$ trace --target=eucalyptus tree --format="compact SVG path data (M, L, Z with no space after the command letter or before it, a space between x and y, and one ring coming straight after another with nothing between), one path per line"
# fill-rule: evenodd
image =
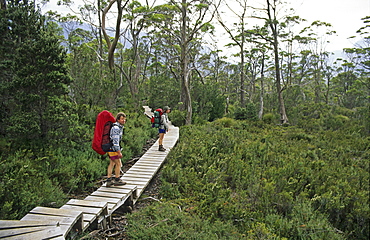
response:
M337 59L337 63L339 63L338 74L333 80L333 96L337 104L349 108L362 107L369 104L370 86L370 56L369 58L370 50L370 36L368 30L370 28L368 24L370 19L370 17L365 17L364 19L365 26L359 29L357 32L361 38L354 46L353 48L347 48L343 49L346 57L344 58Z
M148 105L155 109L159 106L171 105L172 108L175 108L175 103L179 103L180 107L179 98L181 95L180 79L173 77L178 75L177 69L178 63L176 58L178 55L177 49L178 49L171 39L172 37L155 27L144 37L150 46L150 50L146 53L150 56L150 61L146 62L147 66L143 68L143 78L145 79L144 92ZM168 17L163 14L154 14L156 15L151 18L162 23L163 17ZM171 23L166 21L165 21L163 27ZM163 9L157 11L163 12Z
M234 43L229 45L234 45L238 46L239 50L238 55L240 59L239 65L240 71L240 106L244 108L246 103L245 98L246 94L245 85L245 57L246 35L246 28L247 6L247 0L237 0L238 5L241 7L239 8L240 12L236 12L233 8L229 6L229 2L225 1L227 8L238 18L239 22L234 24L233 28L228 27L225 22L222 18L222 12L217 12L218 23L219 22L228 34ZM235 34L234 32L235 26L237 26Z
M318 103L324 100L325 95L325 91L327 91L325 80L325 71L329 61L330 53L325 50L327 44L331 42L326 38L336 33L332 28L332 24L320 21L314 21L308 27L304 28L301 32L307 34L307 37L302 37L299 39L301 43L305 44L310 52L311 66L310 76L312 80L312 86L315 96L314 103Z
M68 54L68 58L69 72L72 78L74 79L70 86L70 95L74 102L80 105L86 104L91 108L95 106L103 106L110 107L115 106L117 97L116 90L117 92L117 85L113 75L109 69L106 61L101 62L99 56L100 56L97 52L99 48L99 43L97 39L92 39L91 41L80 44L75 44L72 52ZM107 54L107 48L105 46L102 50L103 56ZM73 38L78 42L78 38L70 36L70 39ZM117 48L120 49L121 44L117 44Z
M108 99L104 95L108 92L113 98L107 106L114 107L119 99L125 98L124 102L130 102L136 107L138 106L140 97L140 79L143 79L142 74L145 70L141 67L148 61L149 52L148 47L143 39L146 34L145 31L150 24L151 8L146 0L146 5L142 5L139 1L119 0L101 1L103 0L97 0L93 1L84 1L84 5L79 7L79 11L75 17L67 20L77 19L89 26L91 34L96 40L90 39L91 44L85 44L84 48L89 47L101 66L95 65L97 69L87 74L93 77L92 72L100 71L100 75L94 74L95 78L90 78L91 83L90 87L95 86L95 82L101 82L101 87L96 89L101 98ZM113 91L109 86L107 90L105 83L112 77L114 78L110 81L112 86L116 86ZM64 0L64 4L70 5L72 2ZM104 87L107 91L100 91ZM106 71L107 66L111 73ZM74 35L77 30L73 30ZM91 96L93 98L97 99L97 97Z
M227 64L219 54L219 52L204 48L201 54L192 54L193 57L192 61L194 69L192 72L192 90L193 108L196 114L202 118L211 121L222 117L225 113L225 107L226 97L228 94L225 90L228 79L225 79L226 69Z
M347 48L343 50L347 55L347 56L351 58L356 65L355 70L360 76L360 80L365 87L366 87L369 92L370 90L370 34L370 16L367 16L362 19L365 25L359 29L355 32L362 38L353 48ZM370 98L369 101L370 103Z
M280 44L282 43L282 39L286 38L286 33L283 32L286 26L284 22L280 21L278 17L279 9L284 7L283 3L279 0L266 0L265 2L266 4L264 8L253 8L262 12L261 16L254 12L253 18L260 19L264 21L264 26L259 29L264 31L255 31L254 34L258 35L262 39L269 45L270 45L273 52L274 65L275 77L275 82L280 114L280 121L282 124L286 124L289 122L287 117L283 94L282 94L285 89L283 84L284 84L281 71L281 51Z
M180 97L180 102L183 102L187 113L185 122L187 125L191 124L193 112L192 106L191 89L190 76L194 68L191 61L191 54L197 52L192 50L198 46L200 46L195 42L200 41L200 38L203 34L212 30L211 22L214 16L214 12L210 12L215 5L209 0L193 0L195 1L183 0L179 1L173 0L169 0L168 4L161 5L157 9L162 11L162 21L158 21L157 25L158 29L163 35L163 41L167 43L166 47L171 45L170 49L166 49L166 51L171 51L171 61L175 60L179 63L175 63L174 67L172 71L176 79L180 79L182 93Z
M123 34L122 35L124 50L117 53L117 66L127 81L130 91L131 97L136 108L138 108L139 98L144 96L139 95L140 85L143 84L144 78L143 76L151 56L151 47L146 38L147 33L145 31L149 29L152 24L151 19L153 9L148 4L144 5L137 1L133 1L128 4L122 17L122 19L127 24Z
M278 14L278 8L281 3L279 0L266 0L266 11L267 15L266 22L270 29L272 34L272 39L270 39L273 49L274 56L275 74L276 87L280 111L280 123L284 124L288 123L288 118L286 112L284 100L282 93L284 89L282 88L281 83L281 73L279 57L279 39L280 31L279 33L280 28L277 14Z

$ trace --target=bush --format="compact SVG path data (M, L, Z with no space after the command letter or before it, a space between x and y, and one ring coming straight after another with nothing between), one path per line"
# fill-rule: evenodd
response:
M343 125L342 129L335 131L311 131L295 127L266 127L256 122L240 121L227 118L223 118L202 126L186 126L180 128L180 140L176 147L172 150L162 171L163 187L160 194L168 201L181 200L181 207L192 209L191 213L212 221L233 222L239 233L245 233L248 240L266 236L273 236L277 239L366 239L369 235L369 190L368 139L357 132L349 132L350 125Z
M256 109L256 106L252 103L248 103L245 108L239 108L235 111L234 115L236 120L249 120L256 121L258 118L258 113Z
M0 219L20 219L33 208L40 205L45 206L54 206L58 207L62 204L66 197L61 188L50 179L44 165L45 159L41 158L34 158L34 156L31 152L25 151L17 151L11 156L1 161L2 174L0 176Z
M268 114L264 114L262 118L262 120L264 123L271 124L275 122L276 120L276 118L274 114L272 113L266 113Z
M226 128L234 127L238 125L238 122L231 118L223 117L223 118L215 120L214 123L214 125L219 127Z
M128 225L127 235L133 240L135 239L142 240L149 239L147 240L178 239L241 239L243 234L238 233L236 229L231 222L222 222L218 221L212 222L189 213L190 209L184 209L178 204L170 202L165 202L163 203L154 203L147 207L135 213L127 215Z
M169 119L172 123L175 126L179 126L177 127L183 126L185 125L186 115L186 111L172 110L171 111L169 115Z

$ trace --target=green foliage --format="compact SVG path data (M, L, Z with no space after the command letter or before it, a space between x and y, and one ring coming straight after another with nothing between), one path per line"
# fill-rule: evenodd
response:
M170 78L164 74L161 75L156 73L154 76L152 76L145 90L150 107L154 110L158 108L162 108L165 106L170 106L171 108L175 108L175 104L173 104L178 102L178 97L180 94L178 87L179 82L175 80Z
M69 105L67 100L68 86L71 82L65 63L65 52L61 46L55 25L46 23L44 17L37 11L32 3L15 1L8 2L7 9L1 9L1 17L6 21L1 21L1 47L4 51L0 61L0 68L5 70L0 80L1 84L0 93L2 103L0 112L7 114L1 114L1 121L3 126L0 133L11 139L15 146L39 147L53 139L51 132L55 131L56 128L65 129L59 121L63 116L66 120Z
M91 40L92 37L90 32L85 33L80 29L76 29L69 34L69 42L70 52L67 57L67 61L70 75L73 79L73 81L70 85L72 100L79 105L87 104L89 107L102 106L106 108L112 108L118 97L117 92L119 88L118 84L115 80L114 74L108 70L108 63L102 63L95 55L96 53L94 49L100 49L99 42L95 40ZM125 91L127 85L123 85L126 86L119 93L123 96L129 96L129 91ZM84 37L81 41L79 35L83 34ZM107 48L103 48L103 52L107 52ZM128 101L129 97L126 97L124 102Z
M105 174L106 168L109 163L109 158L96 158L91 149L91 143L84 143L83 148L91 151L85 152L78 149L70 148L67 152L62 148L58 148L52 151L48 151L43 158L44 162L43 163L49 178L53 179L54 183L62 188L64 193L80 193L93 188L95 180Z
M367 121L369 114L365 114L366 111L368 111L368 106L363 107L354 109L349 109L341 107L335 106L331 106L321 103L316 104L305 104L293 109L292 114L291 122L295 123L296 125L309 131L313 131L328 130L336 131L338 130L347 132L358 133L364 136L368 134L368 128L369 129Z
M235 127L238 123L238 122L231 118L223 117L225 118L218 119L214 121L214 125L218 127L225 128Z
M235 112L235 119L240 120L246 120L246 119L254 121L258 119L258 115L257 113L256 106L252 103L248 103L245 108L238 108Z
M170 115L169 113L169 118L173 125L176 126L181 126L185 125L186 113L186 111L172 110L171 111Z
M268 114L264 114L262 118L262 120L264 123L271 124L275 122L276 118L276 116L272 113L266 113Z
M245 233L247 240L270 236L276 239L367 239L369 232L370 211L369 204L369 142L367 138L347 130L352 125L343 125L338 131L310 131L296 127L283 127L265 125L261 122L247 122L224 118L202 126L181 126L180 140L175 149L170 152L167 163L162 170L162 180L161 195L165 201L176 201L184 209L188 209L195 216L202 216L210 221L233 222L239 233Z
M0 191L0 219L20 219L33 208L37 206L56 206L61 205L65 198L65 195L59 185L53 183L53 179L49 178L47 171L45 171L44 158L35 158L34 154L26 151L18 151L6 158L1 158L1 165L2 173L0 177L0 182L1 186Z
M166 202L162 203L156 203L147 207L142 211L127 215L128 222L133 222L133 224L129 224L127 234L130 239L150 240L175 239L239 239L243 238L243 234L238 233L236 229L231 222L223 222L219 221L211 222L196 215L191 214L191 209L183 209L178 204L171 202Z
M150 121L144 114L134 113L126 113L127 117L127 122L125 125L125 129L121 145L123 149L123 155L122 162L129 160L133 156L135 156L141 153L143 145L145 145L146 141L151 138L155 138L158 132L157 128L152 128Z
M285 217L275 214L271 214L266 216L266 220L264 224L273 228L278 236L286 236L286 239L347 239L342 235L335 233L339 230L334 229L329 222L325 215L316 210L312 207L312 203L308 200L301 200L297 199L296 204L289 215L290 216Z
M193 100L193 109L194 115L199 116L199 117L208 121L213 121L224 116L225 110L225 98L220 92L217 86L209 83L203 84L197 82L193 84L196 86L192 89Z

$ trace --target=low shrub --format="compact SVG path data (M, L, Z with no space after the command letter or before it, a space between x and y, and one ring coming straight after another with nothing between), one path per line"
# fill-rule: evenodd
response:
M172 110L171 111L169 115L169 118L172 124L179 127L185 125L186 113L186 111Z
M164 202L162 203L155 203L141 210L142 211L127 215L127 219L129 223L127 231L128 237L133 240L137 239L139 240L186 239L243 239L243 234L239 233L231 222L226 222L216 221L212 222L188 212L192 209L184 209L178 204L170 202Z
M2 173L0 176L0 219L20 219L33 208L37 206L52 206L59 207L65 200L66 196L63 192L60 186L50 179L43 163L45 160L42 158L34 158L34 154L32 152L24 151L16 151L13 155L1 160L1 165Z
M259 236L273 236L277 239L365 239L369 236L369 163L369 140L358 132L347 131L354 126L346 125L336 131L310 130L291 126L287 127L276 126L270 127L260 123L223 118L202 126L186 126L180 128L180 140L176 147L172 150L162 171L162 181L161 196L168 201L181 200L182 208L191 209L191 213L212 221L233 222L239 233L245 233L248 239L255 239Z

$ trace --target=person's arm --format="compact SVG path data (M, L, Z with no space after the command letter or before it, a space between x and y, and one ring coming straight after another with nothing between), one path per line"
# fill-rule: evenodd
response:
M160 117L162 118L162 122L165 127L165 128L168 132L169 128L169 123L168 116L165 114L164 114Z

